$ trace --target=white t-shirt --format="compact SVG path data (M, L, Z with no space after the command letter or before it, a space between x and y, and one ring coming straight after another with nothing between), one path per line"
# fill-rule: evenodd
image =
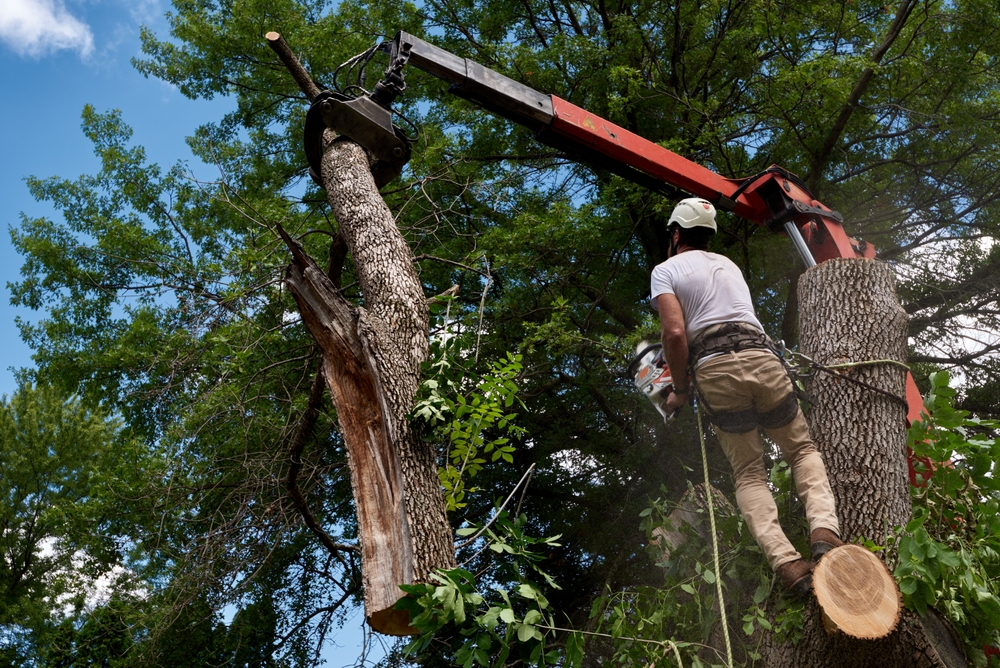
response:
M651 279L651 298L654 309L658 308L656 298L662 294L673 294L678 299L684 315L687 339L690 343L705 327L726 322L746 322L764 330L754 312L749 289L738 266L725 256L705 251L689 250L668 259L653 269Z

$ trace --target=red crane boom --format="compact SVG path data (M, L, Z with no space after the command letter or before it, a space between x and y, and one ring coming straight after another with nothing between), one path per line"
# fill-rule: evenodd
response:
M533 131L538 140L583 161L592 163L651 190L675 196L679 190L711 201L718 207L774 231L787 234L807 267L832 258L876 257L872 245L847 237L841 215L818 202L801 179L777 165L747 178L727 178L554 95L544 94L468 59L460 57L403 31L380 47L391 56L385 77L370 95L355 98L325 90L314 101L306 120L306 152L313 170L318 175L322 130L328 126L364 145L380 160L373 170L380 186L397 176L411 153L402 130L392 125L391 103L405 88L402 72L406 65L414 66L450 83L449 91ZM905 384L909 423L918 419L923 408L922 398L910 373ZM910 480L916 482L911 461Z

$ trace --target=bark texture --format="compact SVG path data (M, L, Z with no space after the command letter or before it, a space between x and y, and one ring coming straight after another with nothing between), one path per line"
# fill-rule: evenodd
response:
M863 536L883 545L887 528L907 523L910 513L905 441L905 404L825 372L818 372L809 389L814 403L809 418L812 435L824 459L835 496L843 538L848 542ZM807 270L798 281L800 349L820 364L831 365L890 359L901 362L906 359L907 316L897 301L891 269L881 262L863 259L834 259ZM772 634L766 634L761 645L762 664L771 667L846 668L876 666L880 668L920 668L944 665L926 636L918 616L905 611L894 632L878 640L862 640L825 632L819 606L812 596L806 605L803 638L797 643L783 642ZM842 369L838 371L900 397L904 396L905 370L892 364L883 363Z
M811 433L825 461L835 497L843 540L866 537L882 545L888 527L905 524L911 515L906 454L906 408L905 404L831 374L818 371L808 388L814 402L809 418ZM827 261L805 272L799 280L800 328L800 349L818 363L826 366L890 359L902 363L906 360L907 315L897 301L893 274L888 266L875 260L838 259ZM841 369L837 372L904 398L906 370L897 365L882 363Z
M435 569L455 566L451 527L447 521L433 447L412 435L407 418L419 386L421 365L428 355L428 317L426 301L413 265L411 252L377 190L370 171L370 158L364 149L349 140L335 140L328 143L322 166L329 202L353 258L366 306L353 308L329 279L295 241L285 238L295 257L285 280L294 295L307 328L323 350L325 374L346 442L361 545L366 617L376 631L398 634L409 632L406 614L390 610L401 594L397 585L422 580Z
M411 434L407 417L412 409L420 381L422 364L429 356L429 317L426 299L414 266L412 252L397 227L393 216L378 192L370 168L373 161L364 149L350 140L338 139L328 145L322 164L322 174L332 212L339 224L353 259L366 307L358 309L358 330L362 341L368 343L387 406L390 434L400 454L406 514L417 533L412 545L413 577L419 582L436 568L450 568L455 566L452 532L447 520L434 447Z

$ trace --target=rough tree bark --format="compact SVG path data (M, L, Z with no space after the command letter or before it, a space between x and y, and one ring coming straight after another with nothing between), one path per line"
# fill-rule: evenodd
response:
M853 540L861 535L881 543L889 527L906 524L911 514L906 456L906 404L822 371L814 377L809 390L815 402L809 417L811 432L822 453L830 475L844 537ZM802 274L799 285L801 351L825 366L880 360L906 361L908 317L896 298L894 280L889 266L877 261L848 259L827 261ZM889 362L841 369L841 373L902 398L905 394L905 369Z
M374 630L392 634L411 633L406 613L390 609L401 595L398 585L423 580L435 569L455 567L452 532L446 516L434 448L411 433L408 420L420 382L421 366L429 354L429 327L427 303L413 265L413 255L374 183L371 154L353 141L328 134L321 167L329 204L354 262L365 306L354 308L297 242L282 234L294 257L285 277L308 329L323 351L323 371L336 408L348 454L361 548L366 618ZM316 89L279 36L270 32L267 38L311 99Z
M408 632L406 614L390 610L401 594L397 585L425 579L434 568L449 568L455 565L451 530L446 517L433 446L412 435L407 419L419 386L421 365L428 357L428 312L422 288L413 268L411 252L377 190L370 171L370 157L364 149L350 140L338 139L328 144L321 168L329 202L352 255L366 306L353 309L331 282L293 240L286 239L295 256L285 280L294 295L306 325L323 350L325 373L347 446L361 547L366 616L374 630L395 634Z
M811 432L824 459L836 499L843 539L851 542L862 536L883 545L889 528L905 524L910 515L906 454L906 403L820 371L811 382L812 409L809 418ZM875 260L838 259L825 262L804 272L798 283L800 340L802 352L825 366L880 360L906 361L907 317L896 298L893 275L888 266ZM823 627L821 612L813 597L806 606L804 636L798 644L783 643L770 633L764 636L761 652L765 666L796 668L803 666L838 668L877 666L881 668L915 668L946 665L924 631L920 618L906 611L892 634L877 640L858 640L839 634L828 635ZM838 369L841 373L902 398L905 390L905 369L888 362ZM882 552L891 569L894 555Z
M322 174L332 212L339 223L352 256L366 307L357 309L359 336L370 348L391 421L390 432L399 453L403 479L403 499L410 526L420 533L412 543L413 576L420 581L436 568L455 566L452 534L445 513L445 505L436 465L436 454L432 445L416 437L410 430L408 420L421 379L421 366L429 356L429 320L427 302L414 267L412 252L396 225L394 217L378 193L370 168L374 162L364 149L351 141L339 139L329 145L323 159Z

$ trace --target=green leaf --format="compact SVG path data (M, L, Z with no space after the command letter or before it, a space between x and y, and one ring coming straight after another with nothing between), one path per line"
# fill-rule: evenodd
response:
M520 596L529 599L535 599L539 592L530 584L526 583L519 585L518 589Z

